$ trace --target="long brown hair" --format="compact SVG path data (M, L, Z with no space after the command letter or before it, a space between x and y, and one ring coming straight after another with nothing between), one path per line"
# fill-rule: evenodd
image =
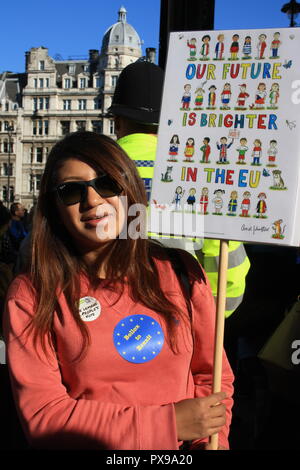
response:
M103 258L99 259L92 270L85 265L82 258L70 241L70 237L59 218L53 189L57 182L57 173L63 162L70 158L76 158L90 165L98 172L106 172L123 188L123 193L128 199L128 205L139 203L147 205L147 201L143 183L138 174L135 165L118 144L108 137L94 133L81 131L69 135L55 145L49 154L42 180L33 226L32 240L31 279L36 292L36 312L31 325L34 331L34 342L40 339L44 351L47 337L50 344L52 332L53 313L57 307L57 297L60 293L64 294L69 307L82 334L83 346L79 358L89 345L89 333L79 314L78 292L80 292L80 274L84 273L92 284L99 282L98 276L99 264ZM174 352L176 318L183 313L166 297L160 286L159 273L154 258L165 258L162 248L155 246L146 238L133 239L129 237L125 239L116 239L107 243L106 254L108 258L106 277L112 284L116 281L123 283L125 278L130 288L130 294L134 301L139 302L160 314L166 323L169 341ZM127 220L128 224L133 217L128 216Z

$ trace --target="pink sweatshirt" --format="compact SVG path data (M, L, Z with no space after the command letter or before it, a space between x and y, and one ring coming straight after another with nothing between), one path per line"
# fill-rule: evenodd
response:
M23 332L34 314L35 292L27 276L18 276L10 286L4 318L4 331L13 390L22 425L30 442L34 447L51 448L88 448L130 450L167 450L178 449L180 444L177 438L174 403L187 398L202 397L211 393L214 334L215 305L210 289L203 281L195 284L192 298L194 343L188 326L181 319L177 326L179 354L174 354L168 344L165 325L159 314L141 305L133 302L126 288L123 296L118 301L118 295L99 283L99 288L92 290L83 279L79 299L88 296L94 298L88 300L84 318L91 337L91 343L85 357L78 362L71 362L80 350L81 336L63 295L58 298L58 307L52 316L55 335L52 349L49 345L46 357L38 342L37 349L33 346L32 336ZM185 304L176 276L168 261L159 261L162 286L167 294L186 311ZM219 444L228 446L227 438L231 417L233 376L224 352L222 389L229 396L224 402L227 407L227 422L219 436ZM162 340L150 358L154 335L153 324ZM115 339L123 327L126 331L123 339L125 350L118 346ZM141 322L150 317L151 324L142 335L138 335ZM125 355L135 357L135 351L143 363L137 363L124 359ZM130 321L133 329L126 328Z

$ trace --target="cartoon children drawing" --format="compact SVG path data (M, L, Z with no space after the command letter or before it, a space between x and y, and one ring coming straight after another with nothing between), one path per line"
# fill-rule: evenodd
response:
M254 217L262 218L266 218L267 216L265 215L267 208L267 206L265 200L267 197L265 193L264 192L260 192L258 196L259 201L258 201L256 209L257 214L258 215Z
M261 140L257 139L254 141L254 145L252 153L253 161L251 164L252 165L262 165L260 164L260 160L262 153L262 149L261 144L262 146Z
M220 140L220 144L217 142L216 144L219 151L220 149L219 157L219 161L216 163L229 163L227 160L227 150L230 148L234 141L234 139L232 139L231 143L227 144L227 140L229 140L225 137L222 137Z
M203 187L201 192L200 201L200 214L202 214L204 215L208 213L207 211L208 203L208 195L209 191L207 187Z
M280 37L280 32L275 32L273 36L273 40L272 40L270 48L272 53L272 57L271 55L270 59L277 59L279 58L278 54L278 50L281 44Z
M266 84L262 82L258 85L256 92L255 99L255 104L250 106L250 109L264 109L265 101L266 95L267 97L266 88Z
M279 84L277 83L273 83L270 90L269 95L270 108L273 109L278 109L278 100L280 95L279 94Z
M192 38L189 40L187 40L187 45L189 48L190 56L188 60L193 61L197 60L196 59L196 38Z
M204 214L202 215L208 214L207 210L208 202L208 188L202 188L200 199L200 214Z
M195 194L196 194L196 190L195 188L191 188L189 191L189 195L187 199L187 201L188 207L190 212L193 212L194 208L194 205L196 201Z
M221 105L220 109L230 109L229 105L232 93L231 92L231 87L230 83L225 83L221 94Z
M175 191L175 193L174 197L172 201L173 204L175 204L175 210L180 210L181 208L181 200L184 195L185 191L181 186L178 186Z
M209 35L204 35L202 38L202 40L203 44L202 44L200 53L202 57L199 58L202 60L209 60L209 45L211 38Z
M240 164L246 164L245 159L245 155L248 149L247 145L247 139L245 138L241 138L240 141L240 146L236 149L238 152L238 161L235 163Z
M184 152L185 160L183 161L189 162L193 162L192 158L194 154L194 149L195 143L194 138L191 137L187 139L185 148Z
M210 138L209 137L205 137L203 140L203 146L199 147L202 152L202 160L199 162L204 163L209 163L209 156L211 152L211 148L209 144L210 140Z
M236 216L237 206L238 203L237 202L238 194L236 190L232 191L230 195L230 199L228 205L228 215L232 216Z
M174 135L173 135L170 141L169 152L169 157L168 161L172 161L175 162L177 161L176 157L178 156L179 147L180 143L179 138L177 134L176 134Z
M198 88L197 88L195 92L196 95L195 100L195 105L194 110L197 110L202 109L203 101L203 96L205 92L204 88L202 86Z
M221 211L223 206L223 202L222 195L225 194L225 190L219 189L218 189L214 191L215 198L212 201L214 205L215 209L214 215L222 215L222 213Z
M230 48L230 50L231 56L229 60L238 60L238 57L237 57L239 50L239 36L238 34L234 34L232 37L232 42Z
M242 84L238 86L241 88L240 89L240 93L238 94L237 103L237 108L240 109L246 109L245 105L246 99L250 96L246 91L247 84Z
M208 105L207 109L215 109L216 97L216 87L215 85L211 85L209 88L208 101Z
M191 93L191 86L190 84L186 84L185 86L184 84L184 93L182 97L182 110L188 110L190 109Z
M266 166L269 167L274 167L278 166L275 164L276 157L278 153L277 145L277 141L275 140L271 140L269 144L270 145L267 152L268 156L268 162Z
M250 36L246 36L244 41L243 50L242 48L243 55L242 59L247 60L251 59L252 46L251 42L251 38Z
M267 36L264 34L260 34L258 38L258 42L257 47L258 55L257 59L264 59L264 53L267 46L266 41Z
M243 193L243 197L241 205L242 214L239 215L242 217L250 217L249 213L250 207L250 198L251 194L248 190Z
M219 34L217 37L217 41L215 48L215 60L224 60L223 53L224 55L224 34Z

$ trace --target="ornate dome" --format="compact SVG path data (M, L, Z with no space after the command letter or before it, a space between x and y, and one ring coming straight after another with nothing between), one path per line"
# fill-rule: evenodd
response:
M101 51L101 55L111 51L107 50L110 48L123 47L127 47L133 49L141 55L141 41L135 29L131 25L127 23L127 19L126 17L127 13L126 9L122 6L118 13L118 22L113 25L105 32L102 43Z

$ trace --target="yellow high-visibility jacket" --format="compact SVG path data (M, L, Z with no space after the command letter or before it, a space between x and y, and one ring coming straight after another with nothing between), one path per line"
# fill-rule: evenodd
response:
M120 138L117 142L135 163L141 178L145 181L145 186L149 200L156 156L157 135L136 133ZM250 265L244 246L241 242L229 241L229 253L227 277L226 304L226 317L230 316L241 303L245 289L245 281ZM214 296L216 297L217 293L219 254L220 241L211 239L187 239L172 239L165 237L160 239L161 242L171 246L185 249L197 257L207 274L212 290ZM157 234L152 238L158 238Z

